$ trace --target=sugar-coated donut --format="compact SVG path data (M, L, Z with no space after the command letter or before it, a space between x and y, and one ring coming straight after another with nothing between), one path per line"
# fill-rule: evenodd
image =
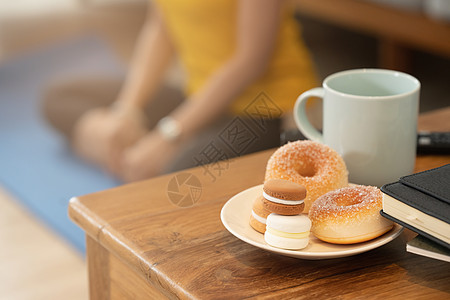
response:
M309 212L309 216L312 223L312 233L318 238L324 241L337 244L349 244L363 242L377 237L388 231L393 227L393 223L379 215L382 208L382 194L378 187L357 185L353 185L330 192L318 198L313 204Z
M304 213L308 212L313 202L320 196L328 192L348 185L348 172L345 163L340 155L328 146L314 141L297 141L286 144L275 151L268 161L265 176L265 180L276 179L284 179L306 186L307 194L304 200L305 204Z
M304 209L304 199L306 196L306 190L304 186L287 180L277 179L270 179L264 183L263 190L263 204L266 210L270 211L270 212L282 215L299 215Z
M296 250L303 249L308 245L311 226L311 222L308 217L304 214L290 216L280 215L272 213L267 218L267 224L264 236L265 241L270 245L278 248Z

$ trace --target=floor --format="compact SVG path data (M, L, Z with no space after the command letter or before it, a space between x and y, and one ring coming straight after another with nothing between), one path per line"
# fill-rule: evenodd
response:
M66 243L38 221L21 206L0 186L0 278L0 299L17 300L26 300L31 299L35 300L60 299L71 300L88 299L87 276L87 268L83 257Z

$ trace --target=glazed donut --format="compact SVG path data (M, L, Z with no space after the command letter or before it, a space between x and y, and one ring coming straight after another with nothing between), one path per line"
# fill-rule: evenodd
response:
M312 223L312 233L321 240L332 243L339 244L349 244L363 242L377 237L388 231L393 227L393 223L379 215L382 208L382 193L377 187L357 185L351 186L332 191L318 198L313 204L309 212L309 217Z
M308 212L311 205L318 197L328 192L348 185L348 172L344 161L338 153L326 145L312 141L297 141L286 144L275 151L268 161L265 176L265 180L276 179L284 179L306 186L307 194L304 200L305 204L304 213Z

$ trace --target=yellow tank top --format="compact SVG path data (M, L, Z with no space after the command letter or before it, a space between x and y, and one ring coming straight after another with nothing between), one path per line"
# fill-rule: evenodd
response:
M236 35L238 0L157 0L158 6L161 10L170 34L187 75L186 94L191 95L201 88L212 74L232 55L236 42ZM246 113L246 109L262 97L271 101L283 112L291 110L298 95L308 89L317 86L316 78L309 53L300 39L300 31L297 23L289 9L285 9L283 15L274 53L265 74L243 91L232 103L230 109L233 114L241 115Z

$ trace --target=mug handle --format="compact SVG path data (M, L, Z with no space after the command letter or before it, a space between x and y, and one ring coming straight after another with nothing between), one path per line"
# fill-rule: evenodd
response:
M294 119L297 126L304 136L311 140L323 143L323 135L310 123L306 114L306 103L309 97L313 97L324 98L324 90L321 86L317 88L313 88L301 94L297 99L294 107L293 114Z

